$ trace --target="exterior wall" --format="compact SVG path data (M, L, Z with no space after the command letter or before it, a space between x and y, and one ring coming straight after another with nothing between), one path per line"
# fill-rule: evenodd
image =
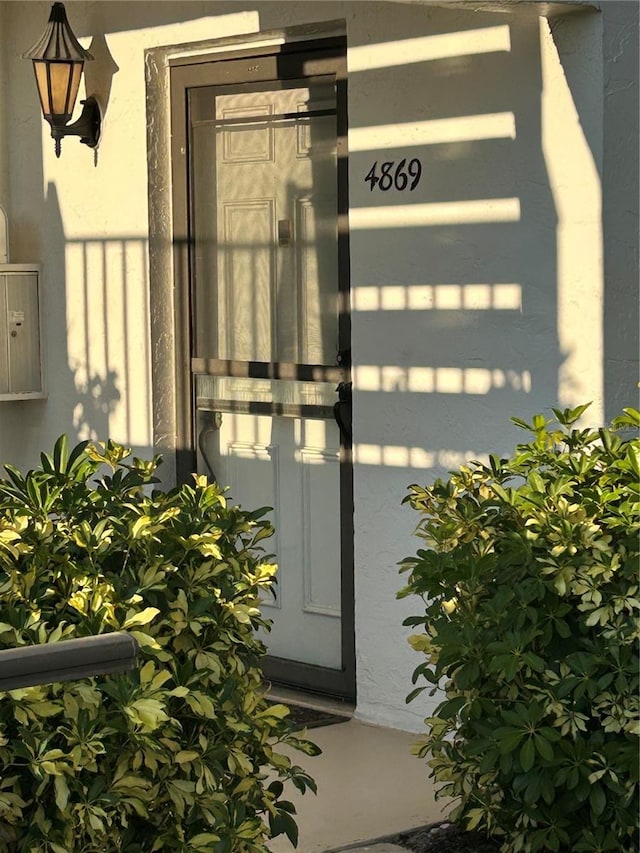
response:
M607 60L604 67L603 143L606 154L603 165L603 232L605 236L603 327L604 331L605 411L609 419L617 414L630 398L637 401L637 391L633 393L638 376L638 356L640 340L637 295L639 262L639 245L638 211L640 187L638 67L640 63L638 53L640 4L617 2L607 9L603 21L603 51Z
M468 459L509 450L520 437L508 418L592 400L591 422L611 415L604 381L616 377L616 404L633 404L637 265L637 56L637 4L606 2L601 14L587 11L547 22L526 8L505 14L397 3L67 2L70 24L97 58L88 68L87 88L105 104L104 134L96 157L73 138L65 139L59 161L40 113L30 64L19 58L43 30L50 3L1 2L0 67L5 56L5 149L0 135L0 200L10 215L12 261L42 263L49 400L0 405L0 460L27 467L64 431L80 437L114 437L143 453L173 446L171 414L161 424L159 411L172 412L171 270L155 267L156 254L170 251L166 243L149 253L149 239L170 225L170 212L157 206L168 186L154 187L148 206L148 137L166 143L166 99L151 100L145 86L145 49L263 33L312 22L344 21L348 40L351 258L354 379L357 714L362 720L418 730L432 700L403 704L418 657L406 644L402 620L416 605L395 600L398 560L415 550L412 513L399 505L410 482L425 482ZM371 189L365 178L374 163L420 159L423 177L413 191ZM163 306L164 319L150 316L150 305ZM626 331L621 340L611 334L619 321ZM151 369L164 378L152 392ZM636 181L624 179L635 168Z
M5 121L0 124L0 203L5 209L9 202L8 195L8 153L7 126ZM4 6L0 3L0 116L6 115L7 107L7 100L8 78L5 63L5 40L2 36L5 29L5 11Z

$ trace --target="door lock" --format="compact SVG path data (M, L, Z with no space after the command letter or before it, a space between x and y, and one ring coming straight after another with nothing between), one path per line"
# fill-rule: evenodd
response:
M347 368L351 366L351 349L346 349L342 350L339 350L336 357L336 362L340 367Z

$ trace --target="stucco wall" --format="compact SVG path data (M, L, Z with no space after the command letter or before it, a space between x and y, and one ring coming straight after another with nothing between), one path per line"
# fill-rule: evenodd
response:
M8 153L7 126L4 121L0 126L0 203L5 208L8 204ZM2 4L0 4L0 115L5 115L7 107L6 105L8 82L8 77L5 64L5 44L2 35L5 29L5 10Z
M637 154L637 44L631 37L635 4L606 3L603 13L583 12L551 25L531 14L474 13L471 9L382 3L67 2L72 28L97 57L87 86L106 104L104 135L96 157L74 139L65 140L59 161L40 115L30 64L19 58L44 29L49 3L1 3L5 23L0 50L5 52L10 186L0 188L9 197L12 260L42 263L49 398L44 402L0 404L0 459L27 466L61 432L115 438L148 453L155 442L171 446L170 436L154 435L153 396L170 408L174 389L151 387L152 360L171 350L170 332L153 354L150 334L149 287L160 287L171 317L171 281L149 277L149 222L168 215L148 206L147 116L144 51L156 46L209 42L232 35L265 32L310 22L345 21L348 43L352 313L354 373L356 616L358 717L373 722L418 730L431 700L404 707L411 670L420 661L407 645L401 621L416 605L393 599L400 582L395 564L414 549L412 513L399 505L409 483L429 480L470 457L509 450L519 436L508 417L592 400L591 421L604 418L606 363L618 363L616 402L633 403L633 344L637 273L637 205L622 177L636 160L628 111L635 92L635 142ZM374 162L420 159L423 177L413 191L371 189L364 179ZM615 281L616 302L605 299L605 268ZM616 315L627 323L625 340L613 340ZM626 193L624 219L617 211L615 193ZM602 232L602 205L613 230Z
M632 393L638 378L638 353L640 349L640 337L637 295L639 252L638 208L640 185L638 68L639 64L639 25L640 3L616 2L607 7L603 22L603 52L607 60L604 67L603 143L606 154L603 165L603 232L605 236L604 279L604 354L605 412L609 419L628 403L630 387L633 399L637 400L637 393Z

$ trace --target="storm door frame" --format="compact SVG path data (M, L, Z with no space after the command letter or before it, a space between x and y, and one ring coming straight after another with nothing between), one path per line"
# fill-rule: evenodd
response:
M335 74L337 110L338 240L338 325L339 349L335 370L313 365L282 365L252 362L234 363L206 360L206 370L214 374L254 378L309 379L341 382L350 381L350 276L348 214L347 102L346 41L343 36L313 41L295 42L170 59L171 142L173 241L173 259L175 290L176 414L176 473L178 482L186 482L195 469L196 447L193 418L194 406L192 343L192 279L194 267L194 246L190 236L192 202L189 184L192 171L189 146L189 89L198 87L284 80ZM341 429L340 467L341 633L342 668L337 670L267 655L263 663L264 674L272 683L337 697L356 702L354 586L354 548L352 438ZM270 414L278 414L275 406Z

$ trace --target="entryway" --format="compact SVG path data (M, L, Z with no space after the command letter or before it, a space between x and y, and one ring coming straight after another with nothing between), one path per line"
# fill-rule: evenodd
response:
M308 853L335 853L353 845L352 853L362 853L375 850L390 852L391 845L387 844L380 850L370 841L443 820L452 805L448 800L435 800L435 782L429 778L425 761L411 754L417 735L408 732L368 725L353 719L348 722L311 730L307 736L322 749L322 754L312 759L305 759L305 767L318 784L318 796L300 795L295 789L289 792L297 813L295 818L299 828L298 850ZM271 853L291 853L291 844L285 836L280 836L267 844ZM300 762L300 754L290 751L292 761Z
M263 604L274 625L271 633L263 637L269 652L265 673L274 681L352 699L355 691L353 624L353 522L351 452L349 283L347 205L345 44L341 39L297 46L281 45L255 52L177 61L171 68L173 189L176 277L182 292L178 360L180 369L182 444L189 449L182 474L185 479L194 468L230 489L230 498L250 509L268 505L277 535L264 543L279 564L276 598Z

